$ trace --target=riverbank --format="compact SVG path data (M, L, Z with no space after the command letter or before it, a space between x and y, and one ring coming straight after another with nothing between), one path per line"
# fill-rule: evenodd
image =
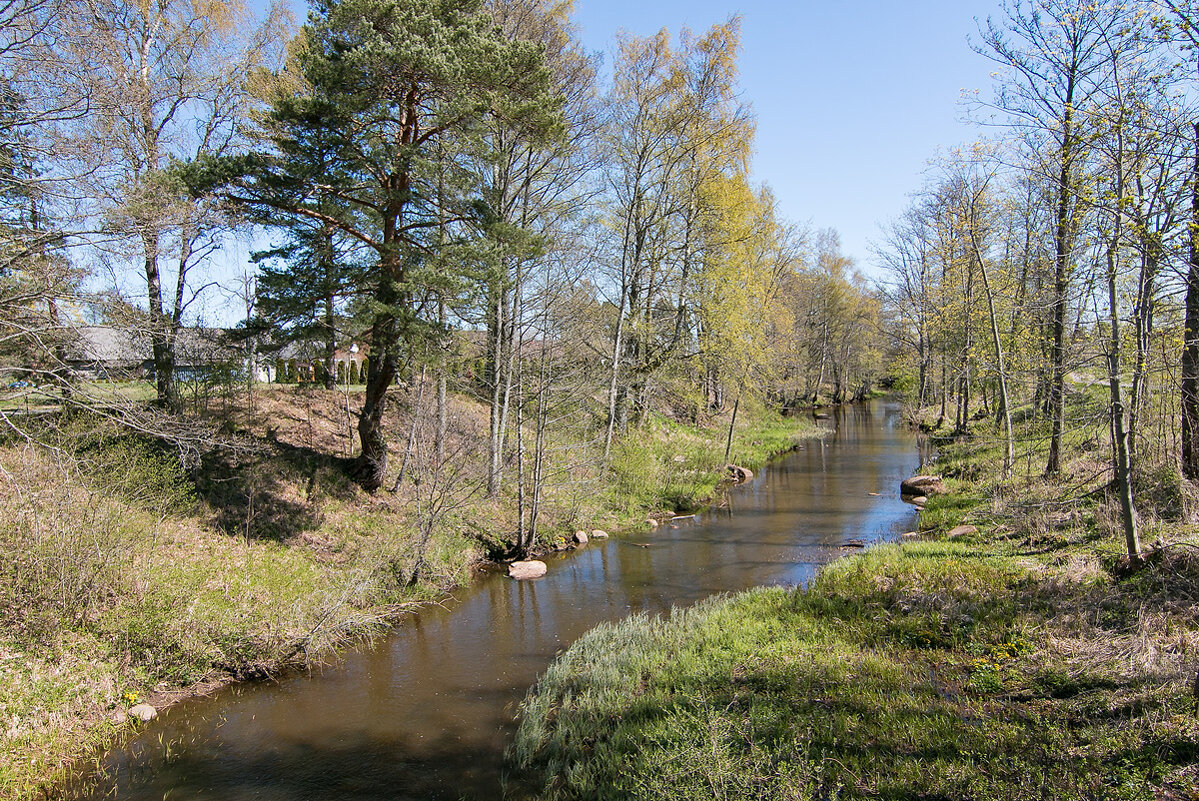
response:
M0 738L0 798L30 798L79 765L74 760L124 736L131 724L127 709L143 702L157 708L231 680L261 677L331 658L341 644L379 633L407 611L470 579L473 568L502 547L513 526L511 488L496 501L482 498L467 482L442 488L445 513L423 529L427 482L404 481L396 491L367 495L343 478L339 463L354 398L319 390L273 389L255 398L253 413L232 417L244 449L186 471L151 443L86 423L56 432L56 450L11 441L0 448L0 539L6 572L0 585ZM690 510L711 499L722 479L727 420L715 419L700 428L655 416L639 437L618 443L610 471L599 471L585 446L574 447L571 470L548 487L540 547L551 548L576 528L643 526L648 512ZM788 419L743 407L734 442L733 460L753 468L818 432L810 419ZM451 404L449 447L457 470L472 476L483 467L476 443L485 418L471 401L456 397ZM396 431L411 423L400 408L393 423ZM419 460L411 460L408 475L424 478ZM392 458L403 459L403 440Z
M759 589L676 612L664 619L640 616L590 631L549 668L523 706L520 731L508 759L547 799L1074 798L1149 799L1193 798L1199 785L1199 728L1193 684L1199 640L1199 542L1185 522L1166 520L1179 498L1145 508L1147 540L1155 544L1141 571L1129 571L1113 503L1103 496L1103 459L1080 431L1058 480L1024 477L1001 481L996 443L985 438L942 441L937 469L945 475L946 494L932 497L921 517L921 538L875 548L825 567L807 590ZM1029 432L1028 459L1039 458ZM1156 485L1168 496L1170 481Z

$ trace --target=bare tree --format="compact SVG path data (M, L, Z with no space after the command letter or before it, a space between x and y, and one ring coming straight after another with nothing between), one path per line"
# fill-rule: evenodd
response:
M1031 166L1036 174L1049 183L1054 199L1054 270L1051 296L1052 338L1048 405L1051 422L1051 434L1046 474L1060 472L1069 340L1069 295L1073 279L1078 232L1087 209L1080 183L1085 172L1089 143L1088 119L1110 70L1102 36L1127 12L1124 2L1102 2L1082 6L1069 0L1013 0L1004 6L1004 18L999 24L989 19L975 50L1000 65L1002 78L994 106L1007 115L1007 123L1035 144L1028 152L1045 154Z

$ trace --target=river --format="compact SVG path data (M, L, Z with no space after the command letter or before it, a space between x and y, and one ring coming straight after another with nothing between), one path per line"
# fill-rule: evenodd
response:
M918 448L894 404L875 402L838 411L822 423L836 431L774 462L752 481L730 491L727 507L670 523L653 532L630 533L549 558L549 575L537 581L516 582L497 572L463 588L441 605L427 607L370 647L351 651L329 668L271 683L240 685L171 707L129 744L105 757L108 777L94 797L142 801L238 801L488 799L499 797L503 750L511 737L518 703L552 658L592 626L640 611L663 613L716 593L736 591L763 584L805 585L820 565L854 550L846 543L890 541L915 525L915 511L899 499L899 482L920 466Z

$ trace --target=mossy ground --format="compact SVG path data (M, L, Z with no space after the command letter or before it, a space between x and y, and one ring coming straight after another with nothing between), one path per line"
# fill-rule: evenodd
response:
M0 444L0 799L35 798L79 765L79 760L129 731L128 707L143 700L159 705L235 678L255 677L331 657L338 645L379 632L405 611L466 580L486 553L503 549L514 524L510 495L488 500L479 491L485 470L486 410L460 396L450 405L449 480L434 482L427 467L427 431L419 426L406 481L394 492L364 493L345 477L343 460L352 450L353 419L361 397L298 387L268 387L249 399L234 396L213 407L241 448L215 453L187 470L151 439L129 436L91 417L63 423L40 436L51 448L16 439ZM691 508L712 495L721 476L727 421L714 420L706 429L655 416L638 436L621 443L611 470L601 470L594 443L561 442L570 464L547 486L541 539L547 548L576 528L641 523L654 510ZM811 422L742 410L733 457L753 467L816 432ZM391 418L393 470L402 460L412 415L402 395ZM439 509L427 541L420 532L429 508Z
M640 616L589 632L548 670L524 704L519 735L509 754L515 782L542 799L1015 799L1178 799L1199 797L1199 722L1192 686L1199 658L1199 544L1191 528L1145 515L1150 549L1143 570L1129 572L1111 503L1096 489L1104 484L1103 461L1076 437L1064 475L1051 481L1032 474L1000 481L997 443L980 437L942 444L937 468L947 475L948 494L934 497L920 518L925 539L878 547L826 567L808 590L760 589L675 612L665 619ZM948 542L943 533L963 521L978 526L978 534Z

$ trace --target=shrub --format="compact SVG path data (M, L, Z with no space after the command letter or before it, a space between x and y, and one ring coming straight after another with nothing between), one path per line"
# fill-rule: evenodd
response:
M1173 462L1150 464L1138 464L1134 469L1132 479L1134 499L1140 512L1151 514L1160 520L1177 522L1190 517L1194 508L1194 501L1178 468Z

